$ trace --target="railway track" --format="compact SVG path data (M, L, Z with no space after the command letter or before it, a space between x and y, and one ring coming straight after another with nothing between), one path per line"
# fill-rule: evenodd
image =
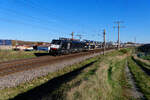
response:
M1 77L11 74L18 72L29 70L40 67L51 64L58 62L61 60L65 59L69 59L74 57L74 58L76 57L89 55L93 53L97 53L102 51L102 49L95 49L97 50L93 50L88 52L83 52L66 55L58 56L46 56L34 58L19 60L6 62L0 63L0 77Z

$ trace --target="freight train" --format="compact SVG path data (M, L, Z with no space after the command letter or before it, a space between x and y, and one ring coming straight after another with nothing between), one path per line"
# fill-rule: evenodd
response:
M97 48L100 48L102 44L103 43L97 42L86 40L80 41L80 40L65 38L61 38L59 39L54 39L52 40L49 53L52 55L56 55L67 54L78 52L93 50Z
M60 39L54 39L52 40L49 52L52 55L57 55L68 54L78 52L88 51L96 49L100 49L103 48L103 42L99 42L95 41L85 40L81 41L76 39L62 38L58 38ZM108 42L105 44L105 48L109 49L113 49L117 48L118 44L117 46L117 42L115 45L113 42ZM120 44L120 47L122 48L129 47L125 44L124 43Z
M85 40L81 41L76 39L62 38L58 38L60 39L54 39L52 40L49 52L52 55L57 55L68 54L78 52L88 51L96 49L100 49L103 48L103 42L99 42L95 41ZM116 48L117 50L118 43L115 43L115 44L112 42L108 42L105 44L105 48L110 49L114 49ZM120 46L121 48L130 47L127 44L123 43L121 43Z

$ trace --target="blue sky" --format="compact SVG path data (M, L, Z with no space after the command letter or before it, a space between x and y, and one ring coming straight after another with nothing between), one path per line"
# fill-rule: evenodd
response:
M150 42L150 12L150 0L0 0L0 39L12 39L32 41L43 41L50 42L53 38L66 37L71 37L71 32L75 32L75 35L81 34L83 39L87 39L99 41L102 41L102 32L105 27L106 31L106 40L117 41L117 29L113 30L114 22L118 20L125 21L121 25L126 27L120 29L120 37L122 42L130 41L134 41L135 36L137 41L137 42L148 43ZM74 38L78 38L77 36Z

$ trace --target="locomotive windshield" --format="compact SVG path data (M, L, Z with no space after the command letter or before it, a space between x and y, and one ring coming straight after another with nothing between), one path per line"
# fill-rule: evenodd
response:
M59 40L54 40L53 39L52 44L60 45L61 41Z

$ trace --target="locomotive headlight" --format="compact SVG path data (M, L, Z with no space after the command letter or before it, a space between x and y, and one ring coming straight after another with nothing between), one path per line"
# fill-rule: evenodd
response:
M52 50L56 50L60 48L60 45L51 44L51 48Z

